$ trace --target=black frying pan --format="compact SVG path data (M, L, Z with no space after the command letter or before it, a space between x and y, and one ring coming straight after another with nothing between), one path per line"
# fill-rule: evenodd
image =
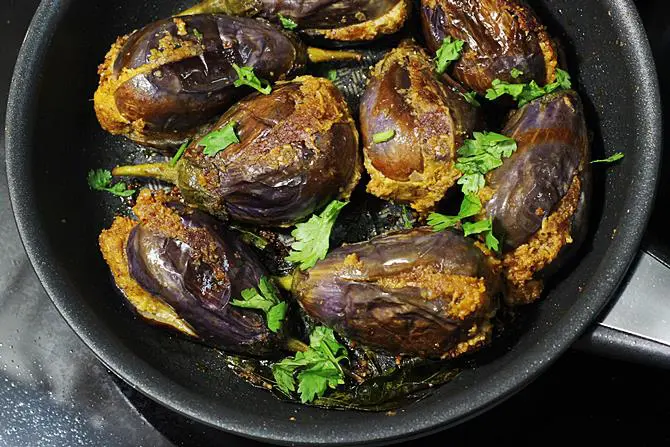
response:
M631 0L538 0L530 2L565 46L570 69L586 104L589 127L594 131L594 159L623 150L627 155L622 163L596 175L591 235L578 261L553 285L540 303L526 310L527 322L515 336L502 340L476 358L476 365L423 400L398 411L393 417L380 413L330 411L280 402L263 390L253 388L226 370L217 351L171 336L131 316L119 298L96 246L97 234L121 207L117 198L89 192L84 176L92 168L145 160L149 155L101 131L94 117L91 99L97 80L95 68L116 36L180 9L186 1L133 1L43 0L28 33L17 64L9 98L6 133L8 180L17 223L29 256L46 290L70 325L107 366L133 386L169 408L219 428L245 436L282 443L319 444L381 443L419 436L463 421L506 399L536 377L578 338L594 319L618 285L637 250L652 205L661 152L661 117L656 76L646 37Z

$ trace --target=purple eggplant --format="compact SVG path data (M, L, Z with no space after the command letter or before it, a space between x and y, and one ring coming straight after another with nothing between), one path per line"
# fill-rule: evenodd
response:
M343 97L331 82L323 78L304 76L289 82L279 83L270 95L254 94L235 105L219 119L212 132L234 124L239 143L231 145L213 156L203 150L203 139L194 139L174 168L166 163L119 167L113 170L114 175L156 177L174 183L180 190L186 202L220 218L262 226L288 226L304 219L333 199L348 197L360 178L361 162L358 147L358 133Z
M489 341L492 328L490 320L496 312L500 281L493 259L488 257L469 240L453 231L434 232L430 229L421 228L376 238L366 242L342 246L334 250L307 272L298 271L294 277L293 292L303 308L310 316L341 333L365 345L383 349L393 354L407 354L425 357L454 357L482 346Z
M446 37L463 40L465 44L462 56L453 66L453 76L470 89L484 95L495 79L513 83L527 83L533 80L542 85L554 81L558 60L557 47L530 7L522 0L421 0L421 19L423 32L428 48L433 52L438 50ZM514 68L521 73L516 79L511 75Z
M112 47L99 69L100 83L94 97L95 112L102 127L113 134L123 135L136 142L169 151L193 136L201 126L221 113L238 99L252 91L249 87L234 87L238 75L233 65L253 68L255 75L269 82L290 78L303 70L310 55L316 60L342 57L354 58L359 56L350 52L326 52L315 49L311 52L291 33L284 31L264 21L211 14L170 18L155 22L127 36L119 38Z
M345 42L368 41L383 35L394 33L401 28L410 14L411 4L409 0L294 0L288 1L266 0L206 0L183 12L182 14L221 13L236 16L259 17L276 22L283 21L304 34L321 37L329 40Z
M586 209L591 188L589 161L589 139L580 98L575 91L561 91L538 99L526 105L512 115L502 132L517 142L518 150L509 158L504 160L503 165L486 175L487 186L482 192L487 215L493 219L494 233L503 240L503 265L509 285L508 302L513 303L525 303L537 299L542 289L541 272L562 257L569 247L576 248L583 238L587 222Z
M360 112L361 136L363 141L366 167L371 177L368 187L369 192L382 198L408 203L419 212L424 213L430 211L462 174L455 168L456 151L475 127L477 120L477 109L467 102L461 93L445 84L435 72L434 63L421 48L412 43L405 42L398 48L390 52L374 68L371 79L361 99Z
M168 194L143 189L133 210L140 221L118 216L110 229L104 230L100 236L100 248L114 275L116 283L132 306L147 320L169 326L183 333L195 337L204 343L231 352L266 356L278 353L284 345L284 331L272 332L268 327L263 314L256 310L232 306L231 301L240 297L243 290L258 287L260 278L269 274L252 250L205 213L186 207Z

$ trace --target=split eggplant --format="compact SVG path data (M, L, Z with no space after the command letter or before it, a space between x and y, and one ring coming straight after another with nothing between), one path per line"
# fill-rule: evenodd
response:
M286 2L273 0L207 0L183 12L182 14L221 13L236 16L260 17L277 23L281 18L292 22L301 33L330 40L345 42L368 41L380 36L394 33L400 29L410 15L411 5L410 0L303 0Z
M171 182L179 188L186 202L220 218L262 226L288 226L304 219L333 199L347 199L361 177L361 163L358 147L358 132L342 95L331 82L323 78L304 76L289 82L278 83L270 95L254 94L236 104L219 119L212 132L234 124L239 143L231 145L213 156L207 155L203 149L203 139L194 139L174 168L166 163L119 167L113 170L114 175L154 177Z
M421 19L423 32L428 48L433 52L440 48L445 38L450 37L464 41L464 49L460 59L453 65L453 76L467 87L483 95L495 79L512 83L526 83L534 80L540 85L553 82L558 64L558 52L555 44L531 8L522 0L421 0ZM512 75L513 68L521 73L516 79Z
M237 88L234 84L238 77L233 65L252 68L256 76L269 82L290 78L303 70L308 59L319 61L341 58L358 58L356 53L309 49L293 34L260 20L209 14L173 18L157 21L129 35L120 37L108 53L99 69L100 81L94 96L94 106L98 120L103 128L113 134L123 135L136 142L169 151L193 136L201 126L224 111L227 107L252 90L245 86Z
M433 62L421 48L414 44L405 42L398 48L390 52L374 68L371 79L361 99L360 110L361 135L364 147L365 166L371 177L367 191L382 198L410 204L415 209L421 213L430 211L462 174L455 168L456 152L477 124L477 110L455 89L447 86L435 72ZM388 138L379 139L385 133Z
M538 99L526 105L512 115L502 132L517 142L518 150L499 167L485 176L487 185L480 193L487 215L492 218L494 231L503 241L503 269L508 285L507 300L511 305L531 302L539 297L543 287L542 276L555 266L581 243L587 226L587 208L591 187L591 175L589 165L589 140L580 98L575 91L561 91Z
M500 283L495 260L487 256L469 240L453 231L434 232L426 227L375 238L367 242L341 246L309 270L296 272L293 284L294 294L305 311L312 317L342 334L365 345L385 350L393 354L407 354L425 357L455 357L484 345L490 340L492 329L490 320L495 314Z
M102 232L99 239L101 251L111 270L117 285L133 308L144 318L154 323L167 326L210 345L227 351L260 356L274 355L286 345L283 328L276 333L269 330L263 314L256 310L232 306L231 301L240 298L243 289L257 288L261 277L269 275L252 250L210 216L185 206L174 197L161 191L152 192L146 189L140 193L133 210L139 221L117 216L110 228Z

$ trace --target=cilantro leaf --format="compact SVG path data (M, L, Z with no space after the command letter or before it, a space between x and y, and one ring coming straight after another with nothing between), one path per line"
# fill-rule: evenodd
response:
M261 310L265 313L268 327L272 332L278 332L286 315L287 303L280 300L274 287L267 278L264 276L260 278L259 285L260 292L255 288L246 289L241 292L242 300L232 300L231 305L244 308L248 308Z
M467 102L476 107L480 107L481 105L477 99L477 93L474 91L470 91L472 92L462 93L462 95Z
M456 169L462 172L463 176L456 182L462 186L462 190L464 194L476 194L485 184L484 174L502 165L502 159L511 156L513 152L517 150L517 145L515 141L507 136L491 132L473 132L473 139L465 140L464 144L458 150L459 157L455 165Z
M565 70L557 69L555 81L544 86L540 87L534 80L527 84L522 83L518 84L509 83L496 79L492 83L492 87L488 89L485 97L490 100L494 100L501 96L508 94L516 101L518 101L518 106L521 107L531 101L560 89L567 89L571 88L571 79L569 74ZM514 74L521 75L513 69L511 75L515 78Z
M520 70L516 68L513 68L510 73L511 77L514 79L516 79L523 75L523 72Z
M330 70L328 70L327 75L328 76L326 76L328 80L333 81L337 80L338 77L337 72L336 70L332 69Z
M464 45L464 41L457 39L452 39L451 36L447 36L443 41L442 45L436 52L436 71L441 74L445 72L450 63L459 59Z
M310 335L310 345L306 352L297 352L294 357L288 357L272 366L273 375L279 389L288 394L296 390L296 379L298 383L297 389L303 403L309 402L324 395L328 388L334 389L339 385L344 383L344 373L339 362L348 359L345 347L337 341L332 330L322 326L316 326Z
M186 141L180 146L178 150L172 158L169 163L169 165L173 167L176 166L176 165L178 161L183 155L190 142L191 141Z
M230 122L224 126L209 133L199 140L197 144L204 147L203 153L208 156L214 156L232 144L241 142L240 141L235 131L236 122Z
M485 186L485 179L483 175L479 173L474 173L470 174L466 174L458 179L457 184L462 185L462 192L465 194L474 194L478 192L481 188Z
M133 189L127 189L125 182L119 182L114 185L111 185L112 175L109 170L101 169L88 171L87 180L89 186L92 190L105 191L117 196L124 197L132 196L137 191Z
M590 162L591 164L598 163L612 163L624 158L624 154L622 152L618 152L607 158L594 160Z
M485 245L490 249L496 252L498 252L500 248L499 245L499 241L494 235L492 229L485 232Z
M292 30L297 29L298 25L295 21L290 18L286 17L281 14L278 14L278 17L281 24L283 28L290 30Z
M391 129L389 129L384 131L373 134L373 142L376 144L382 143L388 141L394 137L395 135L395 130Z
M481 212L482 208L481 202L477 196L466 194L461 204L458 215L454 216L448 216L437 213L431 213L428 218L428 224L433 227L433 231L437 232L456 225L459 222L466 218L475 216Z
M243 85L246 85L255 89L263 94L267 95L272 91L272 87L268 81L259 78L255 75L252 67L245 66L241 67L236 64L232 64L232 66L237 73L238 79L234 81L234 86L239 87Z
M291 233L295 240L291 245L292 250L286 260L293 263L299 263L300 270L306 270L314 266L318 260L324 259L329 249L329 238L332 227L339 214L340 210L348 203L335 200L330 203L319 216L313 215L307 222L296 224L296 228Z

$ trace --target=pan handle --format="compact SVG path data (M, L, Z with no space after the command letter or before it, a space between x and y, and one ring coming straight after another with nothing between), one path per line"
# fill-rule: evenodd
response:
M608 307L602 314L596 326L582 337L574 347L601 355L670 369L670 266L666 263L646 250L641 250L629 270L626 278Z

